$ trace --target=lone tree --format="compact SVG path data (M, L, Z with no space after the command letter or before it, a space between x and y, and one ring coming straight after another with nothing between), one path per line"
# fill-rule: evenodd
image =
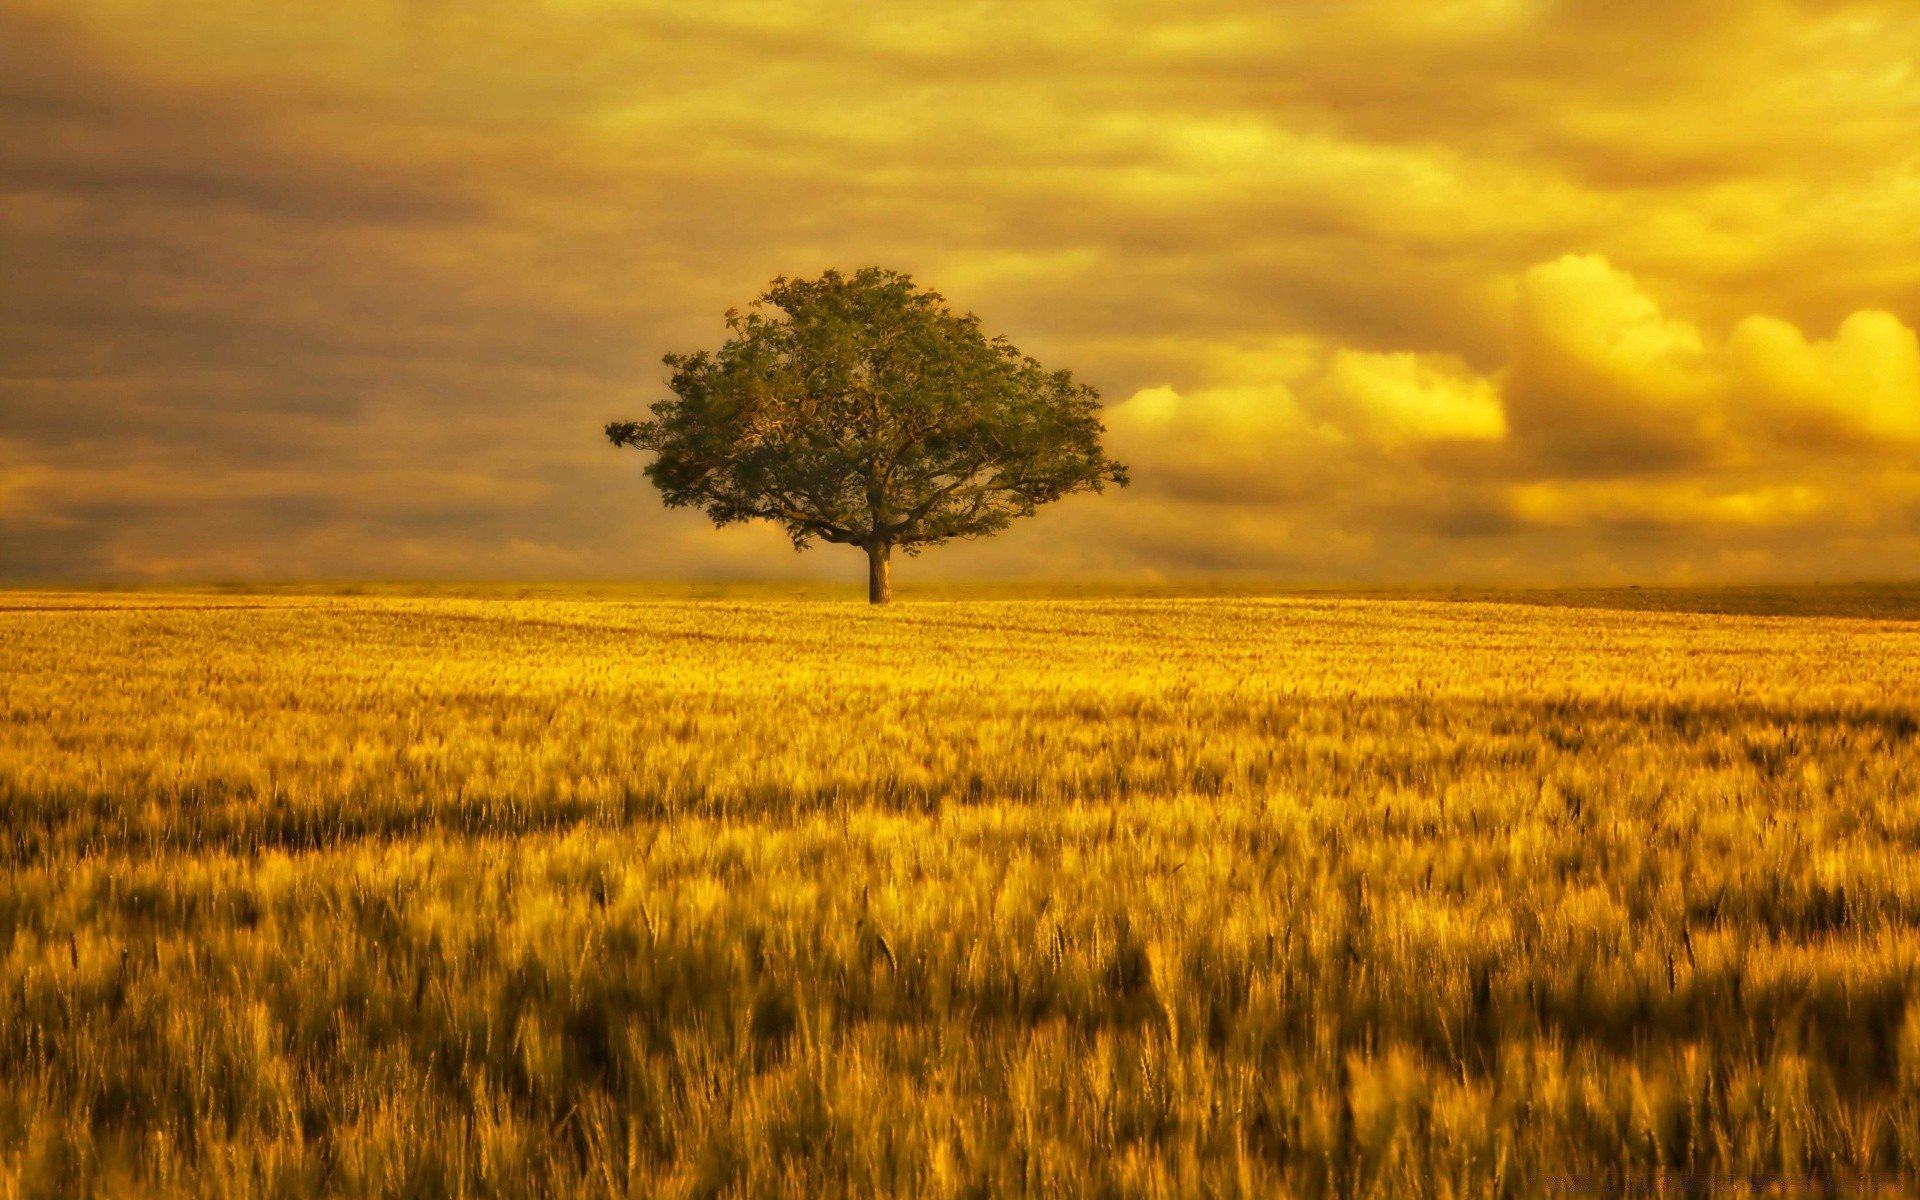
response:
M954 314L938 292L918 289L905 274L871 267L848 277L831 270L816 279L776 279L748 312L727 312L728 341L717 351L667 355L672 396L652 404L652 420L611 422L605 432L613 443L657 452L646 472L670 507L701 506L718 526L755 519L777 520L799 550L816 540L860 547L868 554L870 602L890 601L890 557L896 546L909 555L947 540L988 535L1068 494L1128 482L1126 468L1103 454L1097 391L1020 353L1003 337L986 337L973 314Z

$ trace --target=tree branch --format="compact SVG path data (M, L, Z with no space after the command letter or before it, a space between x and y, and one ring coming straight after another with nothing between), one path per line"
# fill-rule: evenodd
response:
M974 479L985 464L985 459L977 457L964 474L955 478L952 482L934 491L905 517L889 527L889 534L905 532L922 520L944 499Z

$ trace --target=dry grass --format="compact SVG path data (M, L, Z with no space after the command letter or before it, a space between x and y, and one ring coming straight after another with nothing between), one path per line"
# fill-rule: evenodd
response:
M1450 601L1244 597L920 601L888 610L768 597L46 594L0 595L0 1194L1406 1196L1905 1194L1920 1162L1920 627L1888 621L1632 612Z

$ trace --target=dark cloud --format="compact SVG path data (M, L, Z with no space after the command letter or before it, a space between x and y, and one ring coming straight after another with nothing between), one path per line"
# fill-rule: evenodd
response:
M0 138L0 174L10 194L65 199L111 215L139 207L162 207L179 216L199 210L236 210L274 218L342 223L437 222L472 218L478 198L435 185L418 174L319 148L288 146L256 117L259 108L232 95L180 86L164 87L117 73L78 32L55 21L0 10Z

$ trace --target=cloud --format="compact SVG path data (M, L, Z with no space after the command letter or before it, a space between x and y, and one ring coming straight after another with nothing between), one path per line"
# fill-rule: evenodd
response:
M1920 161L1905 148L1920 108L1920 15L1907 3L1792 0L1451 0L1271 6L1243 0L914 4L545 0L524 4L187 4L158 17L115 0L0 0L0 468L6 578L417 575L667 576L841 571L824 552L794 557L769 530L714 534L696 514L670 513L597 430L661 394L660 354L716 343L720 316L778 276L878 263L913 271L1038 357L1104 389L1115 452L1136 467L1129 493L1073 500L1004 537L927 556L915 571L990 574L1251 572L1319 578L1582 578L1838 571L1913 560L1916 505L1907 467L1919 435Z
M1729 344L1729 372L1736 402L1745 399L1782 439L1850 442L1863 447L1881 445L1910 446L1920 441L1920 339L1894 315L1881 311L1860 311L1845 318L1833 339L1810 341L1790 323L1764 316L1747 317L1733 330Z
M1832 339L1813 339L1776 317L1747 317L1720 341L1666 312L1640 283L1599 256L1575 254L1524 270L1512 289L1508 361L1483 374L1447 357L1362 352L1293 339L1264 351L1214 349L1207 358L1235 364L1243 374L1185 392L1166 386L1144 389L1110 411L1117 451L1138 458L1142 482L1180 506L1200 502L1283 517L1297 544L1301 528L1325 532L1327 565L1351 558L1353 530L1498 544L1533 530L1576 542L1719 546L1785 532L1910 539L1915 498L1911 453L1920 436L1920 338L1890 313L1865 311L1847 316ZM1246 564L1261 561L1261 538L1246 539ZM1740 562L1768 561L1750 548Z
M1500 384L1518 447L1536 469L1574 475L1615 476L1734 464L1772 464L1784 470L1803 457L1899 454L1920 437L1920 338L1895 315L1869 309L1846 315L1832 339L1811 339L1789 322L1762 314L1742 318L1722 342L1711 341L1693 324L1668 316L1634 279L1596 255L1568 257L1527 270L1519 281L1511 362Z
M1389 448L1428 443L1491 441L1505 437L1508 422L1496 386L1489 380L1474 375L1455 359L1409 353L1373 354L1341 349L1335 353L1316 385L1321 397L1319 406L1329 420L1344 423L1353 436Z
M1668 319L1629 277L1597 255L1570 256L1529 269L1520 277L1513 328L1512 359L1502 388L1508 417L1529 464L1560 473L1611 475L1698 465L1711 451L1717 429L1713 375L1698 331L1683 322Z
M1347 465L1419 457L1422 451L1453 444L1498 441L1506 427L1496 388L1452 357L1370 353L1297 341L1254 353L1217 350L1210 356L1240 380L1181 393L1169 386L1142 389L1106 415L1115 454L1135 464L1147 484L1190 499L1230 501L1310 501L1338 485Z

